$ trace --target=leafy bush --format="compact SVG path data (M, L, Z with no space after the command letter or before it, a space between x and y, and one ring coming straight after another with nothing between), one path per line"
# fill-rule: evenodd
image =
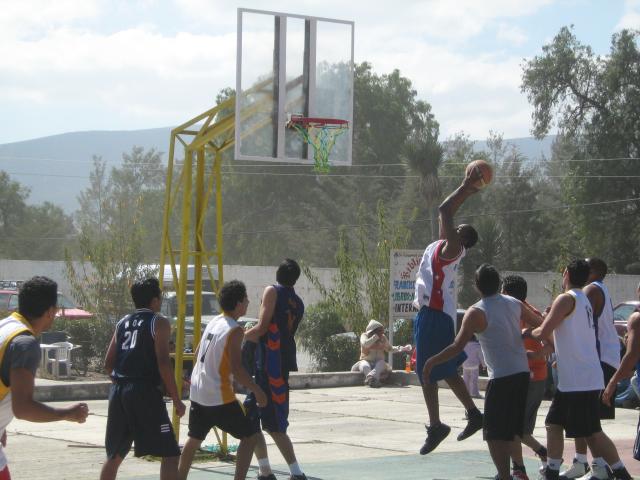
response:
M349 335L339 335L345 333L341 318L333 307L327 302L321 302L308 308L298 330L299 344L312 356L315 371L348 371L359 356L359 345L357 339Z
M51 329L53 331L64 331L70 338L71 343L82 346L82 352L86 359L91 370L102 371L104 366L104 357L115 327L111 322L96 317L88 319L76 319L56 318Z

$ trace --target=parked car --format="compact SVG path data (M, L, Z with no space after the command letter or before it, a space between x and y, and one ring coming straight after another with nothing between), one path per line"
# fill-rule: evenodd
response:
M620 337L622 337L626 334L627 330L627 323L628 319L638 306L640 306L640 301L627 301L619 304L614 308L614 324L617 332Z
M57 304L59 309L55 316L58 318L65 318L75 320L92 318L93 314L75 305L75 303L62 293L58 293L58 297ZM12 312L17 310L18 306L18 290L0 290L0 314L3 318Z

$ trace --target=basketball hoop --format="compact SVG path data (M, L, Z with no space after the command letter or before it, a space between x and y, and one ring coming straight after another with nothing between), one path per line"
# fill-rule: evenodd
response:
M314 171L321 173L328 173L330 168L329 156L335 144L337 137L349 128L349 121L340 119L304 117L301 115L290 115L289 119L286 127L295 129L306 143L312 146L314 151Z

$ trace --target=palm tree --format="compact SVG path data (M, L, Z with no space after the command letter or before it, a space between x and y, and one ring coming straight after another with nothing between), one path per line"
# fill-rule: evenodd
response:
M438 142L439 126L430 110L430 106L427 103L425 108L416 115L413 122L413 128L405 146L404 162L407 169L412 173L418 175L418 187L429 213L433 241L437 238L437 208L440 202L442 194L440 182L438 176L438 171L443 162L444 152L443 146Z

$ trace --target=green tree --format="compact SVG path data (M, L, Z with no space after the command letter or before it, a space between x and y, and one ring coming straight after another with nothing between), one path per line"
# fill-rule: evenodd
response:
M92 333L93 351L97 360L102 358L115 321L132 309L129 287L136 279L157 274L157 268L151 263L156 263L159 253L159 238L161 234L161 210L159 201L163 190L164 171L160 162L160 155L153 150L147 152L135 146L129 154L123 154L123 165L118 168L112 168L108 175L102 159L94 157L94 167L90 176L90 185L79 197L81 207L77 215L80 230L78 250L75 255L67 250L66 256L67 276L72 288L72 293L78 302L94 313L100 323Z
M6 172L0 170L0 234L2 238L0 245L0 256L11 259L50 260L62 259L64 249L74 243L75 229L71 218L64 213L62 209L49 202L38 205L28 205L27 201L30 193L29 189L11 178Z
M640 255L640 226L637 221L640 204L636 199L640 196L640 183L633 176L637 173L640 150L640 53L638 47L638 31L623 30L612 36L610 52L606 57L597 56L590 47L581 43L575 36L571 28L563 27L550 44L543 46L542 53L524 64L522 88L534 108L533 119L533 133L538 137L545 135L553 126L557 126L561 142L571 145L571 157L561 159L567 162L568 177L563 184L563 200L574 207L566 213L572 228L568 235L576 236L578 240L564 243L564 248L582 250L576 253L601 256L620 273ZM588 207L583 207L588 203L601 203ZM606 203L624 200L620 203Z

